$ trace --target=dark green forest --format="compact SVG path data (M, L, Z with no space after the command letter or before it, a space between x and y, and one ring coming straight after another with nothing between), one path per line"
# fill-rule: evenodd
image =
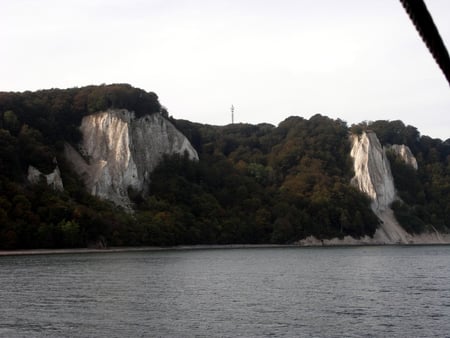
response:
M290 116L276 127L271 124L212 126L171 118L159 102L157 95L125 84L116 84L66 89L54 89L20 93L0 92L0 249L55 248L97 246L133 246L146 245L167 246L185 244L293 243L310 235L320 238L372 235L379 223L370 208L368 198L349 184L353 174L349 136L350 132L358 133L367 129L375 131L383 145L394 144L407 144L418 160L418 172L407 166L392 154L388 154L401 201L394 203L393 208L398 219L409 233L421 232L433 227L445 232L450 226L450 142L423 136L415 128L400 121L375 121L349 126L342 120L316 115L308 119ZM80 139L79 125L83 116L109 108L125 108L135 112L136 116L161 113L171 120L189 139L198 152L200 161L192 161L182 155L166 156L152 174L148 195L131 192L135 213L130 213L86 193L80 178L73 172L63 156L64 142L75 145ZM57 161L60 170L65 191L55 191L44 182L31 184L26 180L29 164L49 174Z

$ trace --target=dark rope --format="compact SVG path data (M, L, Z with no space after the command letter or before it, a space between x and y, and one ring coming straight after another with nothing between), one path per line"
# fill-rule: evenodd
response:
M423 40L426 45L444 74L450 86L450 59L449 54L441 37L423 0L399 0L402 4Z

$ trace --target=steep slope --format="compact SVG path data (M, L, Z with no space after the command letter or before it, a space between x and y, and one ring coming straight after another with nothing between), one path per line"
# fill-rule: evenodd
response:
M371 132L367 132L359 136L353 135L351 155L354 160L355 177L353 179L353 183L362 191L371 197L372 201L372 209L375 211L381 211L386 210L395 198L395 191L393 179L388 161L385 152L380 143L375 133Z
M354 160L354 167L355 175L351 182L372 199L371 207L374 212L382 222L373 239L374 243L386 244L403 243L442 243L449 240L437 232L418 235L412 235L405 231L398 223L390 206L397 198L389 162L386 156L386 151L381 145L375 133L368 131L358 135L352 135L352 146L351 155ZM406 163L417 169L417 162L415 158L408 147L404 145L394 145L389 148L399 156Z
M152 171L161 160L164 154L182 153L187 152L190 159L198 159L197 153L185 136L178 131L169 121L159 114L146 115L136 119L133 113L127 110L109 110L84 117L80 128L83 137L79 152L66 143L65 153L77 173L82 176L89 191L94 195L112 201L116 204L126 208L130 208L130 200L128 194L130 188L138 192L146 192L149 181L149 176Z
M397 222L389 205L396 199L394 183L388 159L375 133L371 132L366 132L361 135L354 135L352 141L352 146L351 155L354 160L354 167L355 175L352 181L359 189L367 194L372 200L371 206L374 212L382 222L380 227L375 234L374 238L384 243L410 243L411 237Z
M388 148L391 151L404 161L403 162L409 165L415 169L416 171L418 168L418 164L416 159L412 153L408 146L395 144Z

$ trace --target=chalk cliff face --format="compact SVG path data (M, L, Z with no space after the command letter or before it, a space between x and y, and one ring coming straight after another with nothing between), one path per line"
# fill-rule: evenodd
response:
M371 208L381 221L381 225L374 235L373 239L368 238L360 239L362 244L426 243L445 243L449 240L448 236L443 235L436 232L417 235L412 235L406 232L398 223L390 206L391 203L397 199L394 183L385 149L381 145L375 133L367 131L361 135L352 135L352 144L351 155L354 160L354 167L355 175L351 182L372 199ZM407 163L417 169L417 162L415 158L408 147L404 145L394 145L390 149L399 156Z
M355 175L352 181L359 189L369 195L372 201L372 209L375 211L383 211L389 208L389 206L394 200L396 195L395 192L394 183L389 164L385 152L380 143L375 133L371 132L367 132L360 136L354 135L353 140L351 155L354 160L354 167Z
M64 190L63 183L61 178L60 171L58 166L55 167L54 171L46 175L41 172L36 168L30 165L28 168L28 173L27 177L29 182L35 184L39 182L42 176L43 177L44 177L48 185L52 187L55 190L62 191Z
M409 147L405 145L393 145L388 149L391 151L404 161L404 162L412 167L416 170L418 169L418 165L416 159L412 153Z
M411 236L399 225L394 216L394 212L390 209L390 205L396 198L396 194L392 175L389 162L386 156L385 150L381 145L375 133L373 132L365 132L361 135L352 135L352 144L351 155L354 160L354 167L355 175L351 182L362 191L366 193L372 200L371 207L374 212L382 222L379 228L373 238L381 243L407 243L411 241Z
M191 159L198 159L197 153L185 136L178 131L169 121L159 114L147 115L136 119L133 113L127 110L110 110L92 115L84 116L80 128L83 137L79 152L69 145L65 147L66 156L73 165L76 172L82 176L88 189L93 195L110 200L119 205L129 209L131 203L128 194L129 187L138 192L146 192L149 181L149 175L161 160L164 154L182 153L186 152Z

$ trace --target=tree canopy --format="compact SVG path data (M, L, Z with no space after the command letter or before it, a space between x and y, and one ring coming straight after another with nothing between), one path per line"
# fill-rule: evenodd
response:
M27 91L22 93L12 92L0 92L0 111L3 115L4 126L14 134L18 132L18 123L26 124L40 131L51 142L63 140L75 142L80 138L78 127L83 116L108 109L127 109L134 112L137 117L162 111L162 107L159 102L156 94L152 92L147 92L141 89L135 88L127 84L114 84L110 85L90 86L78 88L41 90L33 92Z

